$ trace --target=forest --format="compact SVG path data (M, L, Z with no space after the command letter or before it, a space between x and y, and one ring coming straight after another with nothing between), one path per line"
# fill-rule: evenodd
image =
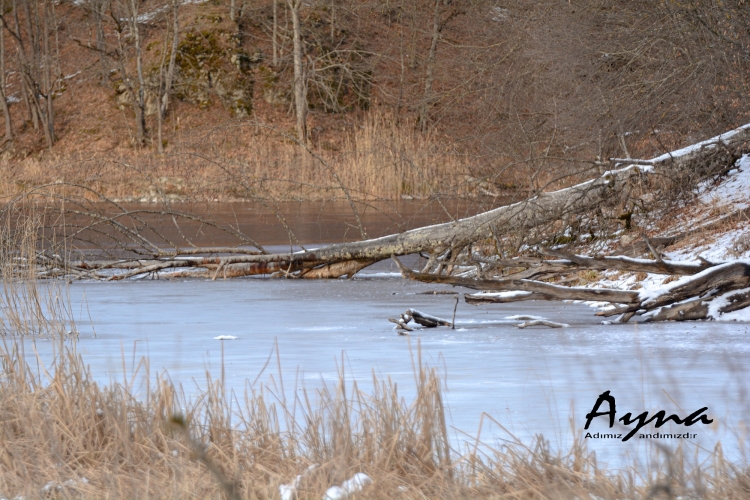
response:
M4 139L0 150L1 192L7 197L52 182L74 183L123 201L154 201L161 193L173 200L324 199L423 199L433 197L524 197L532 193L571 185L599 174L610 158L649 158L750 122L746 101L750 87L750 10L745 0L637 1L598 0L511 2L480 0L391 1L297 0L143 0L3 0L0 36L0 91L3 103Z

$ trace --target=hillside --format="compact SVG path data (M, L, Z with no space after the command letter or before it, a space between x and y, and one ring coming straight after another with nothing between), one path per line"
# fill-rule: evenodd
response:
M328 199L498 195L507 190L544 190L573 184L598 172L597 160L615 156L648 158L750 121L745 101L750 90L749 15L742 2L692 2L690 8L671 2L584 0L579 2L419 1L412 2L325 0L311 1L181 1L64 0L58 3L21 0L5 8L2 74L10 121L0 155L4 197L43 183L62 181L85 185L116 199L148 202L158 190L180 199ZM295 8L300 20L301 74L308 111L305 137L300 138L296 119L293 19Z

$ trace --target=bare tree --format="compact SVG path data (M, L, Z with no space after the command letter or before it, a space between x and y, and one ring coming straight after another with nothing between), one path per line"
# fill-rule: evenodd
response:
M25 31L21 26L18 13L19 9L18 0L12 0L13 28L8 24L6 12L0 13L0 19L5 29L10 33L16 44L22 86L35 129L42 128L48 148L51 149L56 140L54 125L54 109L53 104L54 90L57 80L52 77L53 55L50 40L50 30L54 28L50 8L49 0L42 0L40 10L40 2L33 0L23 0L24 16L26 21Z
M302 0L286 0L292 17L293 29L293 47L294 69L294 97L296 113L296 125L298 138L303 144L307 144L307 125L306 123L308 110L307 101L307 91L305 78L304 55L304 50L301 30L300 11L302 4Z
M100 83L104 85L109 74L109 67L106 55L106 41L103 20L109 4L109 0L91 0L90 5L91 12L93 13L94 25L96 36L96 49L99 54L100 77L101 77Z
M179 4L178 0L172 0L173 21L172 30L173 39L168 66L165 76L164 69L164 65L167 52L167 42L168 36L165 37L165 44L159 71L159 95L157 101L157 142L158 153L163 153L164 148L162 132L163 121L169 106L169 96L171 92L174 75L177 50L179 45L179 31L178 8Z
M3 112L5 123L5 137L7 141L13 138L13 130L9 106L6 93L6 61L5 57L6 53L5 48L5 27L0 27L0 99L2 100ZM5 12L5 0L0 0L0 12Z
M135 96L136 102L137 143L141 145L145 142L146 134L145 105L145 85L143 69L143 61L141 47L141 37L138 22L138 0L129 0L130 12L130 27L134 42L136 64L136 68L138 83L137 95Z
M426 131L429 127L429 118L428 114L434 100L433 91L433 85L435 77L436 55L439 40L441 33L445 26L458 12L455 8L450 11L445 19L441 20L441 13L440 8L442 4L449 4L450 0L435 0L431 36L431 41L427 59L424 89L424 94L419 109L419 127L422 131Z
M278 0L273 0L273 18L272 41L272 63L274 68L277 68L279 64L279 58L278 35Z

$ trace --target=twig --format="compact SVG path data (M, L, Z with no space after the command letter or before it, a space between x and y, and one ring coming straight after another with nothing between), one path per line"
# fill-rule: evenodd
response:
M455 320L457 308L459 301L458 295L456 295L455 299L456 301L454 307L453 315L452 320L451 329L455 330Z

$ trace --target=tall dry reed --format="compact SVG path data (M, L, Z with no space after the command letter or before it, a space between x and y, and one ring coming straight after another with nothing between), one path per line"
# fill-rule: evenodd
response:
M0 292L0 335L36 335L53 336L71 334L75 334L75 325L72 312L69 307L66 284L60 281L41 283L38 279L51 259L42 252L39 246L40 232L42 227L43 211L30 205L18 205L8 204L0 211L0 276L2 280L2 288Z
M330 200L348 197L362 201L377 199L424 198L440 196L460 196L472 194L465 184L471 169L470 158L446 147L446 140L435 132L421 133L385 114L372 112L358 125L337 135L335 140L312 140L309 145L301 145L290 132L270 125L251 121L230 122L222 126L185 133L162 157L149 150L120 149L101 153L73 152L65 156L29 157L22 161L0 160L0 197L7 197L47 184L69 183L86 187L112 198L131 201L152 201L162 197L173 199L219 199ZM87 193L93 200L95 193Z
M748 497L748 473L715 454L713 464L704 463L699 470L690 469L680 453L673 454L669 464L640 479L631 471L602 471L579 439L568 453L553 453L542 437L536 443L509 445L494 449L477 443L460 452L450 447L443 403L441 378L415 355L416 392L412 401L404 399L394 381L373 376L373 391L366 393L342 374L336 385L309 390L295 386L294 397L287 398L280 376L267 383L247 386L244 395L229 393L221 381L207 377L206 390L191 400L165 374L150 380L147 359L125 381L102 386L95 381L70 341L59 340L54 364L43 370L28 352L28 344L5 339L0 357L3 373L0 386L0 496L32 498L279 498L279 487L300 475L295 498L320 499L330 485L337 485L359 471L368 474L374 482L357 494L358 498L452 499L457 498L595 498L608 499L676 497L738 499Z

